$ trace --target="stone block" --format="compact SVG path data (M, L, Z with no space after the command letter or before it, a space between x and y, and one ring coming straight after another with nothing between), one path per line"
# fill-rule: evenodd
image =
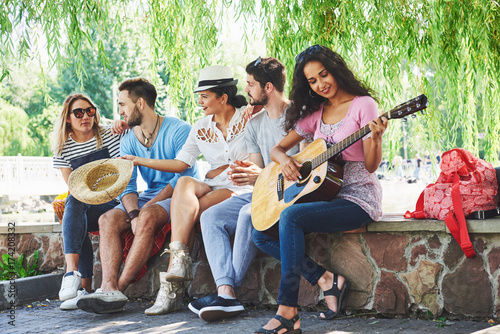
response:
M412 247L411 254L410 264L412 267L415 266L419 258L423 255L425 255L424 256L428 254L428 251L426 246L422 244Z
M490 274L494 275L493 274L494 272L500 268L500 247L495 247L489 252L488 257L489 264L490 270Z
M481 237L474 236L470 236L471 242L473 243L474 249L477 255L483 254L485 250L486 246L486 244L485 240Z
M397 278L394 273L383 271L381 274L380 280L377 285L374 297L374 309L381 313L396 314L405 314L408 312L410 304L410 300L408 292L405 286Z
M419 264L418 268L407 274L402 274L402 275L410 289L410 294L417 305L426 308L435 315L440 314L442 310L439 304L438 295L438 278L442 268L440 264L431 262L427 260L422 260Z
M258 262L254 261L250 266L237 293L239 299L243 302L254 302L259 300L259 293L261 288L259 284L260 282L259 278L260 276L260 272Z
M62 248L62 240L60 234L54 234L49 238L45 239L45 235L42 239L44 244L47 241L49 245L44 253L43 261L39 267L41 271L45 272L49 272L54 270L58 268L64 267L65 263L64 254Z
M329 270L342 275L350 282L350 291L346 298L345 303L347 308L357 309L362 308L369 303L373 288L373 284L376 268L373 267L367 255L367 251L366 246L362 243L361 236L356 234L343 234L339 235L331 235L330 258L329 265L324 266Z
M440 248L442 244L440 239L438 235L434 235L428 239L428 244L431 249L438 249Z
M443 261L446 266L450 269L452 269L462 261L465 257L465 256L462 250L454 238L450 236L448 243L443 255Z
M216 291L216 286L208 262L198 261L193 264L193 279L191 283L188 288L188 293L190 297L203 297Z
M482 259L478 256L464 260L455 271L444 276L442 282L442 294L444 302L444 309L450 313L460 315L469 315L481 317L487 316L491 316L493 312L492 288L486 271L483 267Z
M41 244L40 239L40 238L32 234L23 234L20 239L19 246L18 250L16 251L20 254L25 254L25 256L27 256L31 254L35 251L39 249Z
M138 281L128 286L124 293L127 297L132 298L146 297L147 298L154 298L156 294L156 291L153 291L153 286L154 270L147 270L143 277Z
M278 295L281 276L281 265L279 261L271 257L265 257L260 259L259 258L260 274L260 282L261 289L259 297L259 302L266 304L276 304L276 302Z
M311 307L315 307L319 302L320 290L318 285L312 286L305 278L301 277L299 292L298 301L299 306Z
M405 249L409 240L409 235L391 234L373 233L375 234L367 234L363 235L370 250L370 254L380 268L396 271L406 271L408 264L408 262L405 256Z

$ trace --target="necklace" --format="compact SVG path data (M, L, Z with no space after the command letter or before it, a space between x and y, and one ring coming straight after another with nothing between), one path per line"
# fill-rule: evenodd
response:
M159 120L159 116L157 113L157 118L155 126L153 131L147 139L142 130L142 128L140 128L142 136L143 136L145 144L147 145L149 141L153 136L155 133Z

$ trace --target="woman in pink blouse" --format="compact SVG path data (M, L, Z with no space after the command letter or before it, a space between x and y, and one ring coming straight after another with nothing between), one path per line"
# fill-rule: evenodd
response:
M387 118L380 119L375 100L371 97L372 91L356 78L340 55L321 45L315 45L308 48L297 56L290 99L293 103L286 116L285 129L288 133L271 151L271 159L280 164L282 173L286 180L298 182L300 164L292 157L288 156L285 152L305 139L309 140L323 138L328 146L337 143L367 124L372 132L342 152L345 163L343 185L337 196L330 201L294 204L281 213L279 224L279 241L255 230L252 237L256 245L265 252L281 260L282 272L278 300L279 307L276 316L256 333L277 333L284 328L286 333L301 333L300 322L297 312L297 304L301 274L313 285L318 284L324 293L329 310L321 314L319 318L329 320L338 316L349 286L345 277L328 271L320 266L305 254L305 246L304 235L312 232L333 233L354 230L380 218L382 214L381 205L382 189L375 172L382 159L382 136L387 126Z

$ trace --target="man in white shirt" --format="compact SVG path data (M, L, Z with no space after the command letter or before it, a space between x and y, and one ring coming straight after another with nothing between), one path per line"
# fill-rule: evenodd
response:
M205 297L194 301L189 304L189 308L207 322L235 316L241 313L244 309L240 302L236 299L236 290L240 287L244 277L257 251L251 237L252 227L250 209L252 193L246 193L238 196L234 196L210 208L203 213L200 220L206 253L217 288L217 293ZM263 106L264 110L255 115L246 125L245 136L249 161L237 161L231 167L230 177L234 184L242 186L253 185L262 170L271 160L269 154L272 147L286 135L282 127L285 117L285 111L290 103L284 94L284 87L286 79L286 73L284 65L278 60L274 58L258 58L247 65L247 85L245 89L250 98L249 112L253 112ZM231 250L230 238L234 234L234 246ZM298 153L298 146L288 153L293 154Z

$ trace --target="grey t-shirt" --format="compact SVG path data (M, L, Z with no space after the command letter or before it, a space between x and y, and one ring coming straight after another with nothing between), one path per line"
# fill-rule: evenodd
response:
M261 153L266 166L272 161L270 157L270 151L286 134L283 128L283 124L285 120L286 110L282 116L276 119L271 119L264 108L261 112L256 115L247 123L245 133L246 144L248 153ZM299 152L299 144L286 153L290 155L293 155Z

